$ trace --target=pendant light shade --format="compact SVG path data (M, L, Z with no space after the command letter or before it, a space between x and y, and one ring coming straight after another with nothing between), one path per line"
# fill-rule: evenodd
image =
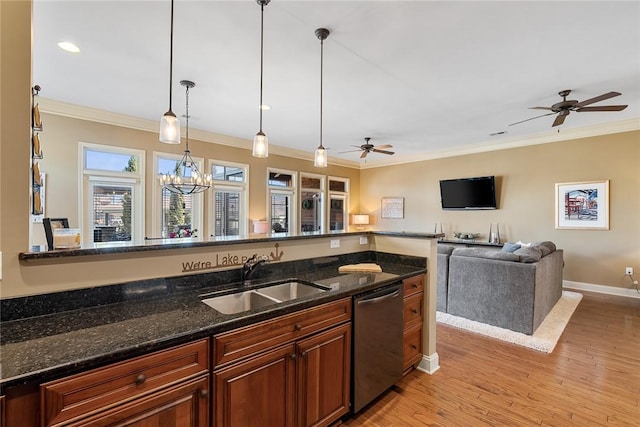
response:
M263 56L264 51L263 47L264 43L264 6L269 4L270 0L256 0L258 5L261 7L260 52L260 99L259 106L260 128L253 140L253 146L252 155L255 157L264 158L268 157L268 139L262 129L263 91Z
M323 145L323 41L329 36L330 32L327 28L320 28L315 30L316 37L320 40L321 44L320 78L320 144L314 154L314 167L327 167L327 157L326 150Z
M169 90L169 110L162 116L160 124L159 140L164 143L171 144L180 144L180 122L172 110L172 80L173 46L173 32L174 10L174 0L171 0L171 12L170 47L170 67Z

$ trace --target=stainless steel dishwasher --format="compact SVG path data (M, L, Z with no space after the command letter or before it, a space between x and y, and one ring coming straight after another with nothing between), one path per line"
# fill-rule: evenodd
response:
M366 405L402 378L403 325L403 301L401 283L390 286L354 297L353 346L352 410L355 414Z

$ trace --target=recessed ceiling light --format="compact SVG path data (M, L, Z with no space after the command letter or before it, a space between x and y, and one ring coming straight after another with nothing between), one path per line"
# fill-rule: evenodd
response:
M74 44L70 42L60 42L59 41L58 46L62 49L69 52L76 53L80 52L80 49Z
M269 110L272 108L269 105L263 104L261 106L260 104L260 109L263 110Z

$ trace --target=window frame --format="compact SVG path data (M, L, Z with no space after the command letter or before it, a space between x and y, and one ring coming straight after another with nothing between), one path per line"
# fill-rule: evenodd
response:
M209 159L207 163L209 172L213 177L213 167L218 166L233 167L243 170L243 181L218 180L214 179L212 186L209 191L214 192L209 198L208 209L208 236L215 237L215 191L236 191L240 193L239 226L239 235L242 236L248 235L249 231L249 176L250 168L248 164L226 161L215 159Z
M267 195L267 221L269 225L269 229L271 233L273 232L272 227L272 195L277 194L290 196L289 211L288 213L289 217L287 232L290 233L294 230L299 230L300 227L297 212L297 188L298 172L284 169L274 168L268 167L266 173ZM269 178L271 173L277 173L286 174L291 176L291 186L277 186L269 184Z
M305 172L300 172L299 183L299 188L298 192L300 203L298 207L299 211L299 219L300 217L298 232L305 233L302 229L302 215L303 217L302 208L302 193L315 191L319 193L321 198L320 201L320 230L314 230L314 232L325 233L327 228L327 213L324 207L325 202L327 199L326 185L327 179L325 175ZM305 178L320 179L320 188L318 189L306 187L303 187L303 179Z

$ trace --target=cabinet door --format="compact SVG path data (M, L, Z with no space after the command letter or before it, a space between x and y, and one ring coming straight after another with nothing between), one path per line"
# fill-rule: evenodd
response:
M293 426L295 422L295 362L296 356L294 344L290 344L230 366L214 373L215 391L214 421L216 427L242 427Z
M70 427L90 426L95 427L114 427L118 426L137 427L162 426L183 427L206 427L210 425L209 402L209 384L208 375L191 381L186 382L154 394L127 403L94 416L71 423L67 423L63 425Z
M298 360L298 426L327 426L349 411L350 395L350 364L351 324L347 323L301 341L297 344Z

